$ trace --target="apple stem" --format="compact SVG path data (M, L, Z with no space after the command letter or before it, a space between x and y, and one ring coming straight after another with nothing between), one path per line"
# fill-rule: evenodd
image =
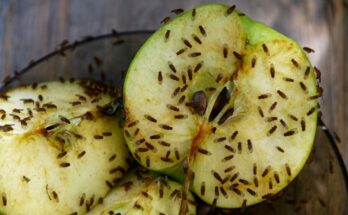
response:
M195 156L197 150L200 143L204 140L205 136L209 135L210 134L212 129L210 125L203 121L198 127L197 132L194 138L193 138L191 147L189 152L186 158L183 162L183 167L185 176L183 184L182 195L182 199L180 208L179 215L186 215L188 208L188 195L191 184L194 179L194 173L192 170L192 166Z
M189 164L193 161L192 160L191 158L190 160L188 155L186 158L183 165L184 167L185 176L183 185L182 194L181 206L180 207L179 215L186 215L188 207L188 200L187 198L189 190L191 183L192 180L190 180L192 177L191 165Z

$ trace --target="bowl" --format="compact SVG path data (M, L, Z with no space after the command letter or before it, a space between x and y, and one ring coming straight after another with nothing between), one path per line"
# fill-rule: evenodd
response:
M314 147L306 165L293 182L272 199L246 208L230 210L213 208L198 200L198 214L265 214L270 215L275 214L279 215L298 214L335 215L348 214L348 176L342 158L339 153L334 136L320 119L319 120ZM124 75L132 59L139 48L143 43L152 33L148 31L127 32L119 33L113 31L111 34L94 37L89 36L70 44L64 41L58 46L57 50L35 61L31 61L27 67L17 72L11 77L5 77L1 91L24 84L33 84L37 82L61 79L61 80L80 79L90 79L110 84L116 87L121 87Z

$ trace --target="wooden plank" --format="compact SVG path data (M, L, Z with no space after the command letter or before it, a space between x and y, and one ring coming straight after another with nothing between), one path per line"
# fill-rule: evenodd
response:
M344 45L344 47L342 43L342 45L344 48L344 58L345 56L344 63L344 84L343 94L345 95L343 107L344 107L345 115L345 128L344 126L345 132L345 136L341 136L341 138L343 137L342 141L343 141L345 145L345 149L343 153L346 166L348 169L348 109L346 106L348 103L348 50L348 42L345 38ZM344 29L344 35L348 35L348 5L347 1L343 1L344 3L344 25L343 23Z
M198 0L189 1L185 0L170 1L156 0L147 1L129 0L125 1L105 0L63 1L47 0L26 1L14 0L1 0L0 5L0 76L4 77L15 69L23 68L32 59L38 58L55 49L60 42L66 39L73 41L87 35L96 35L108 33L113 28L123 31L128 30L151 29L157 28L164 17L171 15L170 10L177 8L189 8L206 1ZM219 2L229 4L235 4L241 9L256 19L260 20L300 42L300 44L314 48L317 52L310 55L312 62L322 70L322 85L325 90L322 102L323 118L330 128L337 132L342 139L348 140L348 112L344 107L344 101L347 101L347 89L345 89L344 80L348 83L347 77L344 72L344 62L348 62L347 56L344 60L344 13L343 0L281 0L277 1L269 0L230 1L225 0ZM344 147L344 143L340 143L340 148L348 164L348 147Z

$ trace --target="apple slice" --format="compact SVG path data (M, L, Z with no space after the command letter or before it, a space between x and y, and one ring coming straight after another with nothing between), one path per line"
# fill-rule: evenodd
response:
M136 55L129 68L124 87L124 100L127 117L124 131L127 143L135 159L143 166L153 170L170 173L178 178L178 168L183 164L186 172L185 189L191 188L200 198L208 203L225 208L236 208L254 204L270 197L285 187L299 172L304 165L313 145L317 121L318 99L314 70L302 49L297 43L263 24L253 20L234 8L218 4L207 4L183 13L160 28L149 38Z
M99 199L105 196L115 183L127 171L129 154L116 116L110 116L103 113L115 97L112 93L112 89L96 83L84 81L77 81L73 83L49 82L14 89L2 94L0 104L0 134L1 138L0 145L0 212L6 214L82 214L89 210L97 204Z
M120 214L124 215L137 214L150 214L159 215L157 214L175 215L179 214L182 189L182 185L167 178L142 170L138 170L130 173L110 192L100 205L96 206L88 215L106 215L113 214L115 215ZM192 194L189 194L189 206L187 214L192 215L196 214L196 208Z

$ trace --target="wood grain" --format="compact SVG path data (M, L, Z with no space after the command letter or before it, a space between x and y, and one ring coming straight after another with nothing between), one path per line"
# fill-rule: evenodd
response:
M0 77L4 77L8 74L12 74L13 70L23 68L32 59L36 59L57 48L59 43L65 39L72 41L79 39L86 35L96 35L109 33L112 28L123 31L146 29L155 29L159 26L162 19L170 14L170 10L177 8L189 8L199 3L204 3L208 1L194 0L190 1L184 0L173 1L169 0L149 0L145 1L129 0L86 0L82 1L54 0L0 0ZM324 95L321 101L323 118L327 125L339 135L342 140L339 147L348 165L348 147L345 147L345 140L348 140L348 111L344 104L348 99L348 71L344 62L348 62L348 58L345 52L347 45L345 36L348 32L347 27L347 11L343 0L265 0L233 1L224 0L219 3L233 4L254 18L262 21L296 40L302 45L314 48L316 52L310 55L310 59L322 72L322 85L324 89Z

